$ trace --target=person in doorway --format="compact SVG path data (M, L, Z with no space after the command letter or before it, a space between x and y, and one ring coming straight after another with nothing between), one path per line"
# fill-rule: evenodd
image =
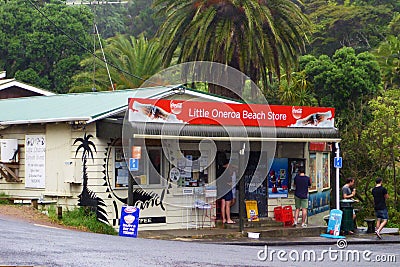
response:
M235 205L236 203L236 185L237 183L236 172L237 171L233 170L232 177L232 197L233 197L231 202L230 205L231 207Z
M388 212L386 204L386 200L389 196L386 188L382 186L382 178L377 178L376 181L376 185L372 190L372 194L374 198L374 208L377 219L376 224L376 230L375 232L378 238L382 240L381 232L384 227L387 223L389 217L388 216Z
M295 190L295 209L296 207L294 222L293 226L295 227L297 226L300 209L302 210L302 222L301 226L303 227L307 227L306 220L307 216L308 202L308 195L309 187L311 186L311 182L310 177L306 176L305 173L305 169L302 165L299 169L299 173L295 176L294 180Z
M232 175L231 171L229 167L229 161L226 157L220 157L220 164L217 170L218 188L219 192L224 195L220 198L221 202L221 215L223 224L227 223L228 224L234 224L235 222L231 219L230 214L231 203L233 199L232 186Z
M357 201L353 199L356 195L355 182L354 178L348 178L346 179L346 183L342 188L342 195L343 199L348 200L352 200ZM355 225L356 216L355 211L353 208L353 215L354 227L356 224ZM354 232L353 231L349 231L348 230L349 234L354 234Z

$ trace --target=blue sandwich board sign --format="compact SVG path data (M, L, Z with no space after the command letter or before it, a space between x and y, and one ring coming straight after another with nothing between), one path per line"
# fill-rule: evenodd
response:
M329 216L329 220L326 234L322 234L319 236L330 238L340 239L344 239L346 237L344 236L340 236L340 230L343 213L341 210L336 209L332 209L330 212Z
M135 237L136 238L138 233L139 215L139 211L140 211L137 207L127 206L122 206L120 221L119 236Z

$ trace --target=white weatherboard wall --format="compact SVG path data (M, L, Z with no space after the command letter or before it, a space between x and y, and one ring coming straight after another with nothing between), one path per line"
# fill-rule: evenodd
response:
M64 171L64 161L71 161L71 156L70 149L72 144L71 133L71 126L67 124L63 124L47 124L46 131L46 144L46 186L45 195L52 196L59 196L72 197L73 195L71 192L70 184L65 183Z
M10 126L0 131L0 138L9 139L17 139L19 148L19 157L18 166L19 164L18 172L18 176L21 182L7 182L4 178L0 179L0 192L4 193L11 196L24 197L39 197L44 191L44 189L38 188L26 188L25 185L25 135L45 135L46 129L46 125L32 124L29 125L18 125Z

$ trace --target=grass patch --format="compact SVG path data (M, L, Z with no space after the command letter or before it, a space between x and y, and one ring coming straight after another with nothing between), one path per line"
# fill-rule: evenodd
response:
M3 205L10 204L10 201L7 199L9 196L3 192L0 192L0 205Z
M83 207L79 207L73 210L68 210L63 212L62 218L60 221L58 218L55 206L51 206L48 210L49 217L53 220L60 222L65 225L70 226L76 227L80 229L85 229L91 232L112 235L118 235L117 231L111 226L107 224L101 222L97 220L96 213L89 208Z

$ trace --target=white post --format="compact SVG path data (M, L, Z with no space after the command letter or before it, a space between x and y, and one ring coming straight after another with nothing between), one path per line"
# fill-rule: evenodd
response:
M339 182L339 169L341 168L336 167L336 209L340 210L340 187ZM336 153L336 157L339 158L340 156L339 143L337 142L335 143Z

